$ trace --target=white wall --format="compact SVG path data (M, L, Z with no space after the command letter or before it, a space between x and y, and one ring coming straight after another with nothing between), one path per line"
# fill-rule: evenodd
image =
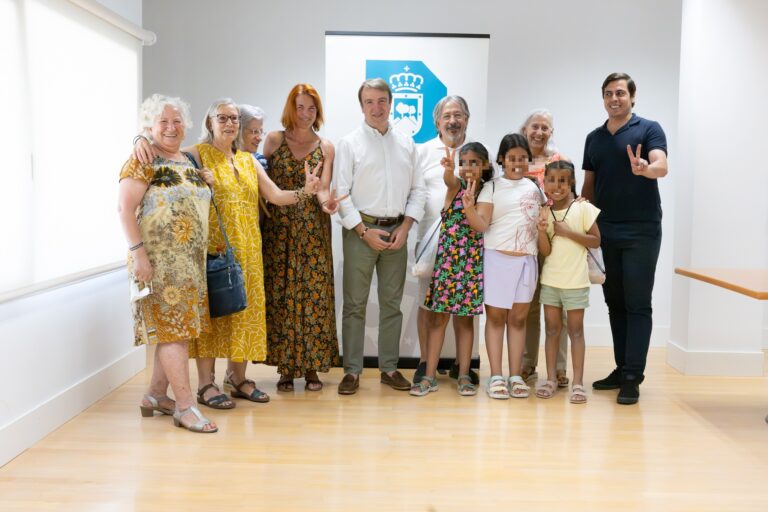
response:
M673 218L675 209L673 189L677 151L677 105L681 1L649 0L640 3L560 0L545 2L518 2L479 0L471 3L455 0L414 2L399 0L378 4L350 0L273 2L240 0L216 3L199 0L171 0L144 3L143 26L158 33L158 43L144 50L144 94L156 92L179 95L192 103L197 135L200 121L208 104L217 97L230 96L237 101L261 106L267 113L267 129L279 129L279 119L287 93L296 82L310 82L324 94L324 33L328 30L483 33L490 34L488 120L486 133L469 132L495 150L504 134L518 129L528 111L545 105L556 114L555 139L561 151L581 163L584 137L606 118L599 91L603 78L613 71L628 71L638 83L637 114L660 121L669 139L671 175L660 184L665 215L664 234L654 297L655 321L653 344L662 345L668 340L671 307ZM586 320L589 344L610 344L607 313L599 287L594 287ZM472 80L472 63L456 62L466 69L467 80Z
M145 349L133 347L132 320L130 312L127 272L123 269L74 284L0 304L0 381L5 391L0 398L0 466L119 386L145 367Z
M677 179L674 260L675 266L701 268L768 268L768 203L765 199L768 177L756 148L762 148L768 134L764 121L768 115L768 104L765 100L765 84L768 80L768 69L764 64L768 48L768 34L764 27L768 14L768 4L760 0L710 0L706 2L685 0L683 4L679 112L679 156L675 170ZM690 374L763 375L766 306L759 301L678 276L673 280L673 327L668 353L668 361L681 371ZM754 155L756 164L748 162Z
M118 387L145 367L146 360L145 349L133 347L132 320L129 303L128 280L125 268L39 293L0 302L0 387L4 390L0 397L0 466ZM104 4L127 16L137 24L141 21L141 0L104 0ZM121 229L117 220L116 207L109 211L95 214L114 216L116 229ZM119 169L107 170L117 176Z

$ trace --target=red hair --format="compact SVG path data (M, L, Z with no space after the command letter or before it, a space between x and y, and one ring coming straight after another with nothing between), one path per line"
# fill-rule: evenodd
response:
M294 86L289 93L283 111L281 119L282 126L287 130L291 130L294 128L296 116L296 100L298 96L303 94L311 97L315 105L317 113L315 121L311 127L317 132L324 122L322 105L319 93L312 85L303 83Z

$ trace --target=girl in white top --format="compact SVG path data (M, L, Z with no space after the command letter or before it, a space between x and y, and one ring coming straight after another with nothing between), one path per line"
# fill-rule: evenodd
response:
M510 397L525 398L529 393L529 388L520 376L525 337L526 316L536 287L538 275L537 255L538 251L537 222L544 197L538 187L532 180L524 178L532 155L525 137L518 134L508 134L501 141L497 161L503 168L503 175L485 184L475 204L473 190L468 190L464 196L465 214L472 229L485 232L484 283L486 322L485 337L491 371L486 393L492 398L505 399ZM507 334L510 378L506 380L502 373L503 336L506 328Z
M585 345L583 325L584 310L589 304L590 281L588 276L587 249L600 247L600 234L596 221L600 210L587 201L576 201L574 190L575 186L575 173L573 164L567 160L559 159L546 164L544 179L546 193L553 201L551 208L544 206L539 224L538 245L542 255L546 257L542 271L540 301L544 306L546 346L547 381L537 384L536 395L541 398L551 398L557 389L556 359L559 347L563 310L567 312L567 329L571 342L573 373L573 384L569 402L576 404L586 403L587 397L583 384Z

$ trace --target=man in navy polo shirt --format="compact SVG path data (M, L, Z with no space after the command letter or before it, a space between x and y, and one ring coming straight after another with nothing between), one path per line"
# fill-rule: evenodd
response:
M661 240L661 204L657 180L667 175L667 144L664 132L657 122L644 119L631 112L635 102L636 85L628 74L612 73L603 81L602 94L608 118L604 124L591 132L586 138L583 162L585 177L581 194L602 210L598 220L607 279L603 285L604 298L608 307L616 367L609 376L592 384L596 390L619 389L617 403L634 404L639 400L639 386L643 380L652 327L652 293Z

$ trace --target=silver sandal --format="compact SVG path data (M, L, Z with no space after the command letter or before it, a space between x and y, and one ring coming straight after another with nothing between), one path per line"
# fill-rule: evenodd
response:
M184 428L190 431L198 433L214 433L218 431L218 427L210 430L205 430L204 427L212 423L210 420L203 416L196 406L193 405L183 410L176 410L173 415L174 426ZM181 417L191 411L199 421L191 425L187 426L181 422Z
M159 402L157 398L149 394L144 394L143 400L149 402L150 406L140 405L141 415L144 417L152 417L155 411L159 412L165 415L173 415L174 411L170 409L160 406ZM158 398L170 398L165 395Z

